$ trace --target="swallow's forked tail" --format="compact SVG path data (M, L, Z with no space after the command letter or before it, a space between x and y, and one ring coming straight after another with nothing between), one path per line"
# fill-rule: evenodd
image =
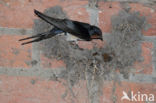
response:
M49 31L44 33L43 33L32 36L21 39L19 41L29 40L30 39L37 38L35 39L34 40L22 43L21 45L30 44L28 43L38 42L42 40L50 38L56 35L57 34L53 34Z

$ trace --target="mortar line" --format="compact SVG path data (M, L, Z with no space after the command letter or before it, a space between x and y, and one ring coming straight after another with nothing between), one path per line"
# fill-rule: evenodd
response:
M40 58L41 60L40 55L41 57L40 52L41 52L39 48L39 45L41 44L33 43L32 46L32 60L38 61L37 62L37 64L32 67L40 69L41 67L41 63L40 60L41 62Z
M0 27L0 35L23 35L32 34L33 32L33 30L32 29L18 28L12 28L4 27Z
M33 68L35 67L27 69L25 68L14 68L4 67L0 67L0 75L16 76L21 76L32 77L36 76L37 77L48 79L49 79L51 76L52 78L54 73L57 77L61 77L60 73L61 75L61 71L62 72L67 69L63 68L54 68L56 69L48 68L45 69L41 68L40 69L39 71L38 68ZM139 83L156 83L156 77L151 76L153 75L147 74L139 74L133 75L135 74L130 74L129 79L124 79L123 75L118 73L117 76L119 77L120 81L130 82Z
M117 74L121 82L122 81L128 82L139 83L154 83L155 85L156 81L156 77L154 77L150 74L135 74L137 75L131 74L129 75L129 79L124 79L123 75L119 74Z
M27 29L15 28L1 27L0 28L0 35L24 35L33 34L33 30L31 29ZM33 66L34 67L36 68L36 66L39 70L40 66L40 51L38 47L40 45L35 43L33 44L32 45L32 60L36 60L38 62L37 65Z
M143 36L143 40L145 41L152 42L156 42L156 36Z
M9 34L14 35L25 35L29 34L32 35L33 33L33 29L18 28L12 28L4 27L0 27L0 35L11 35ZM92 24L94 24L98 26L98 19L99 19L98 12L97 14L96 16L95 13L91 13L95 16L94 17L92 15L90 19L90 20ZM149 41L156 41L156 36L155 35L153 36L143 36L144 40ZM108 32L103 32L104 37L105 36L109 36L110 33ZM93 10L93 8L91 9L90 7L89 10L87 6L86 9L87 7L87 11ZM99 11L98 10L97 8L96 10L94 12L96 11L97 12ZM93 20L92 17L93 17L94 18ZM97 19L95 19L96 17Z
M111 2L115 1L120 2L130 2L135 3L133 2L139 3L143 3L147 4L154 3L156 1L154 0L106 0ZM98 0L101 1L106 1L104 0Z
M92 103L99 103L100 102L99 99L98 90L99 92L99 84L97 83L96 82L94 79L90 79L92 78L91 74L90 76L89 73L86 73L86 80L88 92L89 98L89 102ZM91 8L87 6L86 9L89 14L90 23L93 25L94 25L98 26L98 22L99 18L98 8L96 8L94 4L93 6L95 7L92 8Z
M90 23L93 25L98 26L98 25L99 21L98 23L99 17L99 15L98 10L99 12L98 8L92 8L86 7L87 11L89 14Z
M1 27L0 28L0 35L24 35L33 34L33 30L31 29L27 29L15 28ZM36 66L39 70L40 66L40 50L38 48L39 44L34 43L33 45L32 43L32 60L36 60L38 62L37 65L33 66L36 68Z
M37 77L46 79L60 77L60 75L58 75L66 69L62 68L58 68L54 69L48 68L45 69L44 67L44 69L42 68L41 67L39 71L38 68L32 67L34 68L25 69L27 68L10 68L12 69L4 67L0 67L0 75L16 76L20 76L33 77Z

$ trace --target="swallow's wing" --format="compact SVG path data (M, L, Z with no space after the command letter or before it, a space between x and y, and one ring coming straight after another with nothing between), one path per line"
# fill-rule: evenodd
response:
M67 19L58 19L50 17L36 10L34 10L34 13L39 17L50 24L64 31L65 32L67 32L72 34L82 39L90 39L90 38L89 31L88 33L89 27L90 25L86 23L75 21L74 21Z
M71 30L75 29L74 28L74 24L72 23L73 22L67 19L59 19L51 17L48 16L36 10L34 10L34 13L39 17L48 23L66 32L66 31L71 32L75 32Z
M80 38L89 41L87 40L91 40L91 37L89 31L90 33L90 29L91 25L86 23L76 21L72 21L72 25L71 26L70 24L66 26L72 31L70 33Z

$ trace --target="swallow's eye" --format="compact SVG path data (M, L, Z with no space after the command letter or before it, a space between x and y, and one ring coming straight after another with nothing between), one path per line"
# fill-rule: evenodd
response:
M100 31L98 30L95 31L97 32L95 33L100 34Z
M99 30L95 29L96 32L99 32L97 31Z
M99 31L96 29L93 30L97 33Z

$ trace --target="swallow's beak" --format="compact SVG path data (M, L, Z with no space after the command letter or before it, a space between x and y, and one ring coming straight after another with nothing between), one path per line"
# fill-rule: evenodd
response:
M94 35L92 35L91 38L94 39L101 39L99 40L103 41L103 37L96 34Z

